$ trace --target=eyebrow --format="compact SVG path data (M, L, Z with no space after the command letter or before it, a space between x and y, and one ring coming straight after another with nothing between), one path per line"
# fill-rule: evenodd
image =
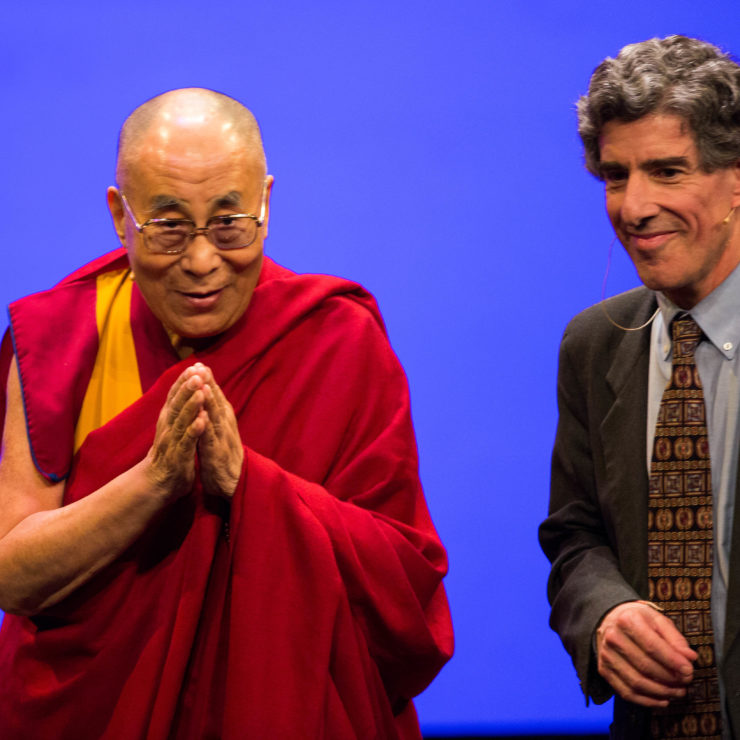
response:
M647 160L640 165L642 169L658 169L664 167L689 167L691 166L688 158L684 156L675 156L673 157L658 158Z
M691 166L688 158L684 156L673 156L675 157L656 158L645 160L639 164L639 169L646 171L669 167L685 167L690 168ZM630 169L620 162L612 161L605 161L600 163L600 168L601 172L612 171L626 170Z
M212 200L217 208L237 207L241 207L242 200L241 193L237 191L231 191L224 195L218 196Z
M178 198L171 195L161 194L153 197L150 202L150 212L155 213L170 209L176 209L186 212L189 210L189 200ZM214 210L220 208L234 208L241 207L242 198L240 191L231 191L225 194L216 196L209 201Z
M170 195L155 195L150 202L150 211L152 213L173 208L184 210L187 203L188 202Z

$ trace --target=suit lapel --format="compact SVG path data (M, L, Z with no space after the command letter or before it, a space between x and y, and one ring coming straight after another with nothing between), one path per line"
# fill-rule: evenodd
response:
M628 582L643 596L647 596L647 505L648 483L646 451L647 397L651 330L649 326L637 331L625 332L620 336L606 375L607 388L611 394L601 426L606 486L604 503L612 518L608 525L613 535L622 572ZM651 293L649 299L643 301L631 325L638 326L648 319L657 306Z

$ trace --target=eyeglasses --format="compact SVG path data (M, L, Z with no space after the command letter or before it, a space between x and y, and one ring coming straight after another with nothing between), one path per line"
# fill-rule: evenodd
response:
M256 240L259 228L264 224L266 191L263 187L262 198L259 217L252 214L232 214L211 217L203 227L198 227L191 219L172 219L152 218L139 225L124 194L120 193L122 202L137 231L144 236L144 244L153 254L181 254L198 234L202 234L216 247L221 250L230 250L248 247Z

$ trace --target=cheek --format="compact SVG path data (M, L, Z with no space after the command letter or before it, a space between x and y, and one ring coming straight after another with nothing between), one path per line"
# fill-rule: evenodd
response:
M145 295L151 294L161 283L161 277L156 272L151 270L147 265L137 261L131 261L131 266L133 274L134 280Z
M176 264L172 257L168 257L163 255L153 255L140 244L136 243L134 247L127 249L130 266L138 278L140 275L143 280L156 282L166 278L167 274Z
M618 220L621 204L619 196L615 194L611 194L607 193L605 197L605 207L607 215L611 222L614 223Z
M223 259L222 269L226 272L231 275L231 280L241 289L245 286L255 282L261 268L263 256L261 246L252 245L242 253L226 253L222 255Z
M169 303L168 294L162 282L149 279L145 276L136 276L136 282L145 301L153 312L162 320L165 316L171 312Z
M712 204L708 203L700 206L689 217L694 224L698 232L709 233L716 229L720 229L723 225L722 221L728 212L721 213L721 209L712 208Z
M160 304L164 301L172 275L172 266L164 267L150 263L148 260L131 256L129 260L134 279L145 299L150 305L154 303Z
M254 243L245 249L241 250L227 251L221 253L222 259L230 270L236 273L247 271L257 262L261 262L263 247L262 240L257 239Z

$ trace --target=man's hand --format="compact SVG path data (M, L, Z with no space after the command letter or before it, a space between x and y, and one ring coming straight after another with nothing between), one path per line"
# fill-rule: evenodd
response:
M236 418L233 409L215 380L210 369L197 362L192 369L204 379L204 406L207 416L205 429L198 442L201 481L207 493L229 497L233 495L241 475L244 453Z
M670 619L645 602L636 601L620 604L607 612L596 632L596 643L599 672L622 698L635 703L650 707L666 706L670 699L683 697L686 693L686 687L693 678L693 662L698 657Z
M202 366L195 365L186 369L173 384L158 418L154 442L147 457L149 477L157 488L168 498L182 496L191 489L194 477L196 447L198 440L205 432L208 424L208 416L205 409L206 393Z

